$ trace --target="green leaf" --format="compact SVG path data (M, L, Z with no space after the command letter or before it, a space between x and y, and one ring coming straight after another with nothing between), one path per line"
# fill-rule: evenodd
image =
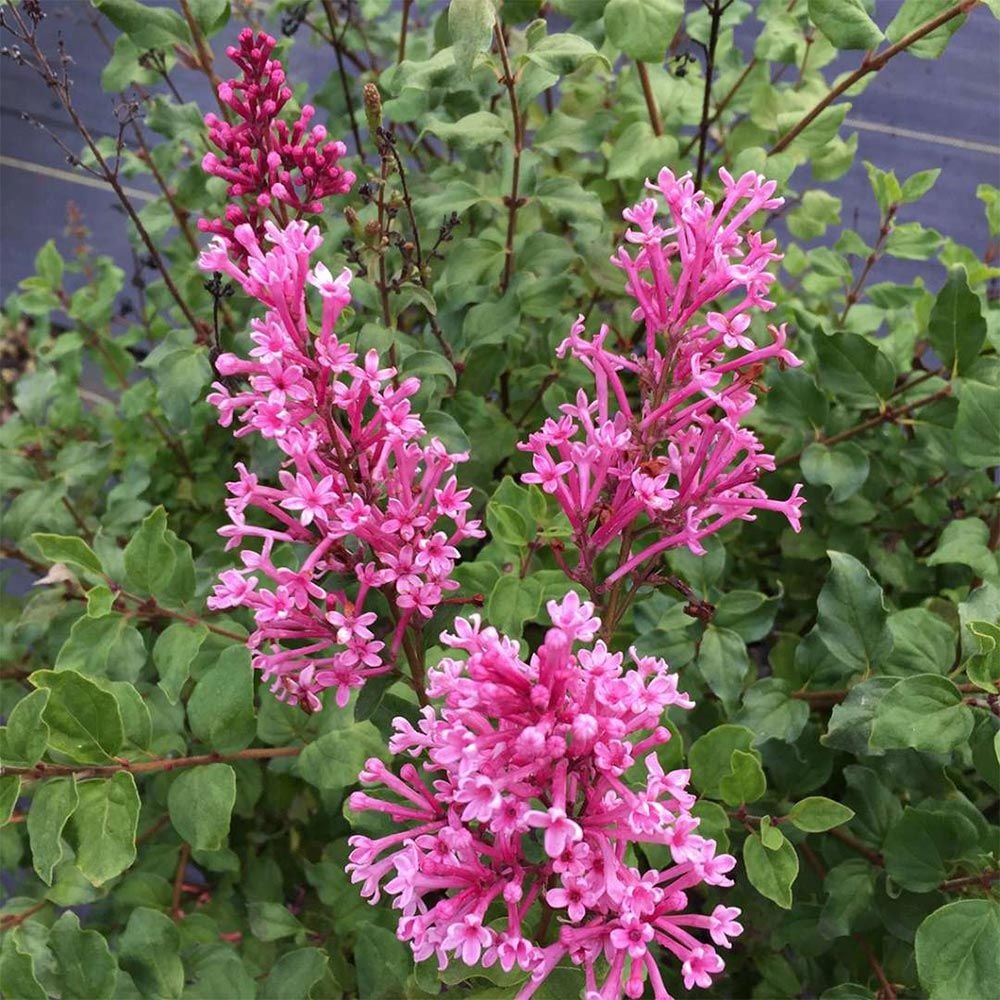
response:
M883 663L892 651L892 634L888 626L882 591L867 569L854 556L830 550L828 554L832 566L817 601L817 629L820 637L829 650L858 672L867 672Z
M970 822L961 815L946 815L907 807L887 835L884 846L885 871L898 885L915 892L927 892L937 888L947 875L950 861L961 853L960 837L962 824L966 825L965 836L975 842L976 833Z
M124 566L130 583L144 593L154 594L169 582L174 570L176 559L173 549L166 537L167 527L167 516L163 507L159 506L144 519L140 528L129 542L124 551Z
M840 223L841 200L821 190L808 190L803 196L800 205L787 216L787 223L789 230L798 240L811 240L822 236L831 225L836 225Z
M966 629L978 645L978 651L962 664L970 681L991 694L997 691L997 683L1000 679L1000 624L976 620L967 622Z
M708 798L721 798L720 784L723 778L732 773L732 756L735 751L750 752L754 739L754 733L740 725L722 725L714 728L695 741L690 748L688 759L694 785Z
M146 907L138 907L130 913L126 927L118 942L118 955L124 969L131 974L141 995L175 1000L181 996L184 988L184 967L179 954L180 938L177 926L166 914Z
M0 946L0 993L11 1000L47 1000L49 993L40 984L35 974L32 953L23 940L24 930L20 927L16 927L4 934Z
M601 62L606 70L610 70L610 63L588 40L578 35L566 33L557 33L543 38L526 53L525 58L547 72L557 76L563 76L595 61Z
M450 0L448 8L448 26L454 49L455 65L464 76L471 76L473 67L477 54L489 50L493 34L493 27L496 15L492 0Z
M785 836L778 827L772 825L771 816L765 815L761 817L759 831L762 843L769 850L779 850L786 840Z
M870 912L874 899L874 883L871 865L864 859L852 858L830 869L824 881L824 890L827 896L821 913L819 926L824 938L833 939L849 934L859 918Z
M43 721L43 713L50 694L45 690L36 690L18 701L8 715L7 724L0 728L0 761L4 766L31 767L40 759L48 743L49 733L48 725Z
M928 336L932 346L943 362L955 374L965 374L976 360L986 337L986 323L979 298L969 287L968 277L964 267L959 266L950 268L948 278L935 300L928 323Z
M78 844L76 862L86 878L95 886L100 886L126 869L134 862L136 855L135 837L140 807L139 796L132 773L119 772L108 778L81 782L78 787L79 803L73 815Z
M698 657L698 669L711 689L720 699L728 712L732 712L736 706L750 667L750 662L744 640L734 631L711 624L704 633Z
M405 995L405 984L414 963L410 951L391 930L373 925L365 925L355 944L354 954L357 971L359 997L389 999Z
M827 732L821 739L821 743L825 746L846 751L861 756L870 752L869 743L872 725L877 708L884 696L898 681L893 677L874 677L851 688L846 699L832 710Z
M746 727L755 733L754 746L772 739L794 744L808 721L809 711L807 703L791 697L793 688L788 681L771 676L756 682L746 692L741 710L733 718L734 723Z
M189 0L191 11L197 23L206 34L211 36L225 26L229 19L231 11L231 0Z
M121 714L114 696L103 690L90 680L71 670L62 671L40 670L30 675L29 680L36 688L49 689L50 695L41 715L50 729L49 746L78 762L90 763L110 761L117 753L125 740Z
M855 816L854 811L846 806L822 796L811 796L797 802L788 813L788 818L798 829L812 833L824 832L848 822Z
M171 52L175 43L191 45L190 34L183 19L176 11L160 7L150 7L133 0L91 0L96 7L141 50L162 49Z
M21 780L19 775L2 775L0 779L0 827L5 826L9 821L21 792Z
M75 621L66 641L60 649L55 665L55 671L73 671L88 677L135 681L146 661L146 649L142 636L125 615L118 613L110 613L98 618L83 615Z
M192 692L187 705L187 713L192 733L200 740L219 753L231 753L247 748L257 732L253 701L253 679L248 650L243 647L233 646L223 652L214 667L205 673Z
M877 45L883 38L882 32L868 14L862 0L809 0L808 9L810 19L836 49L869 49Z
M329 959L319 948L302 948L286 953L273 966L259 993L259 1000L286 1000L293 997L308 997L312 987L321 980L326 971Z
M537 581L531 576L521 579L515 574L509 573L501 576L494 586L487 603L487 617L491 624L504 634L516 638L520 636L525 622L537 618L541 604L541 589Z
M901 676L930 673L947 674L955 660L956 635L953 628L939 616L924 608L910 608L890 614L888 624L894 639L893 650L885 665L886 673Z
M46 560L71 566L99 576L104 575L105 571L102 562L89 545L82 539L75 537L41 533L36 533L31 536Z
M268 942L299 934L304 928L286 906L276 902L252 901L246 906L250 928L253 935L261 941Z
M942 244L942 236L938 231L924 227L919 223L902 223L894 226L885 242L885 253L889 256L905 260L927 260L933 257Z
M64 1000L109 1000L114 994L118 971L117 964L103 935L95 930L81 929L79 918L75 913L67 911L52 925L48 942L58 964L62 985L60 996Z
M875 345L859 334L849 333L836 333L829 335L820 333L813 339L819 363L818 376L823 387L848 403L864 406L887 400L895 387L895 371L889 358Z
M794 139L788 147L787 156L812 157L838 137L838 132L851 106L848 102L824 108ZM785 135L798 125L804 116L801 110L779 111L776 116L776 121L779 137Z
M977 469L987 468L1000 464L1000 387L972 381L963 381L954 432L958 458L966 466Z
M520 547L528 545L534 535L534 525L530 526L523 515L514 508L491 500L487 507L486 517L487 527L492 538L505 544Z
M386 753L383 740L375 726L369 721L355 723L348 728L333 730L306 746L296 762L296 769L302 778L319 788L331 790L339 790L357 783L359 774L366 760L374 756L385 757Z
M952 0L905 0L886 29L886 37L890 42L895 43L952 6ZM953 18L909 45L906 50L908 54L924 59L936 59L943 53L951 37L966 20L966 13Z
M786 840L778 850L769 850L765 848L759 836L755 832L746 838L743 849L743 859L748 879L757 891L784 909L790 909L792 905L792 895L791 888L798 874L799 864L795 848Z
M114 594L107 585L101 584L91 588L86 592L87 600L86 615L91 618L100 618L110 613L116 599Z
M869 768L856 765L850 765L844 768L843 773L848 790L844 795L845 801L857 813L851 823L851 830L865 842L880 848L888 833L902 815L902 807L897 797L886 785L878 774Z
M64 267L64 262L53 240L49 239L39 250L35 257L34 268L39 278L43 280L48 288L58 291L62 286Z
M168 795L168 806L172 824L177 833L196 850L215 851L225 846L228 838L232 812L236 799L236 777L232 767L224 763L217 763L192 768L179 775L171 785Z
M982 519L970 517L960 520L956 520L946 525L935 550L927 560L927 565L962 564L971 568L980 577L988 578L997 576L998 567L996 554L990 549L990 529Z
M876 709L870 742L875 749L903 749L909 747L919 750L938 753L946 753L967 742L973 728L974 720L971 710L962 703L962 696L955 684L946 678L935 674L922 674L903 679L884 696Z
M679 27L684 14L683 0L609 0L604 10L604 23L608 41L626 55L640 61L659 64Z
M722 800L730 805L740 805L755 802L766 793L766 779L757 753L734 749L730 757L729 773L723 775L718 782Z
M868 478L870 467L868 455L862 448L853 442L846 442L830 447L818 441L808 446L802 454L800 465L804 476L809 483L831 487L829 501L837 504L855 494L864 484Z
M27 819L27 829L34 869L40 879L47 885L52 885L53 871L63 857L62 834L67 822L77 808L79 798L76 781L72 778L51 778L40 784L33 796Z
M747 643L759 641L769 635L773 626L775 616L781 601L781 595L770 597L757 591L741 590L727 591L718 601L712 621L715 626L733 631Z
M964 899L945 905L928 916L917 930L915 941L916 962L920 982L931 1000L955 1000L960 997L987 997L994 994L1000 978L1000 905L994 899Z
M901 189L901 200L905 203L911 203L917 201L933 188L940 173L940 168L935 168L914 173L903 182ZM912 45L907 51L912 54L913 50Z
M502 119L496 114L486 111L477 111L465 116L456 122L448 122L430 116L420 135L422 137L429 133L436 136L447 144L463 149L476 147L504 141L508 136L508 128Z
M203 623L193 626L183 622L174 622L159 635L153 647L152 657L160 678L158 685L162 690L171 704L176 704L189 675L190 666L208 634L208 629Z

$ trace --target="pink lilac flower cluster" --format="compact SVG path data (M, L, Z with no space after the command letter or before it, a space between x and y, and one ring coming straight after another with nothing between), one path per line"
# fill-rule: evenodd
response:
M647 979L657 1000L669 998L656 958L672 956L680 965L685 988L706 987L725 965L717 950L691 933L700 929L724 949L741 930L738 909L718 906L708 915L691 912L687 891L698 885L728 886L735 859L698 834L687 770L664 770L655 750L671 738L661 719L665 709L693 707L662 660L630 653L632 669L595 637L601 624L591 604L572 594L547 606L553 625L538 650L525 662L518 643L482 625L478 615L456 620L455 633L441 636L462 658L445 658L429 672L429 695L444 702L439 711L427 706L417 728L397 717L390 751L421 759L423 773L409 762L396 774L376 758L366 762L361 784L379 787L379 795L356 791L349 800L352 810L380 812L405 828L383 837L353 836L348 872L373 904L385 890L401 912L398 933L420 961L435 955L443 968L453 956L468 964L516 966L530 974L518 997L529 998L563 958L584 968L588 998L641 997ZM661 870L640 871L631 858L632 844L662 845L673 862Z
M208 173L226 180L230 199L222 219L199 220L200 229L223 237L238 256L242 251L240 242L233 238L235 227L248 223L263 240L265 219L271 218L280 223L323 211L323 199L349 191L356 177L337 163L348 151L341 141L328 140L326 129L322 125L309 126L316 109L306 104L291 126L278 117L292 95L280 60L270 58L276 43L273 37L244 28L239 35L239 46L229 46L226 54L242 71L242 78L221 83L217 91L221 103L231 109L236 123L230 123L211 113L205 118L210 140L223 154L206 153L201 166Z
M202 269L224 273L266 308L263 317L251 320L253 346L247 357L222 353L215 364L222 378L246 380L237 390L217 381L209 398L225 427L237 419L236 437L256 433L272 441L286 457L276 486L263 483L240 463L226 505L231 524L220 529L229 549L240 546L243 568L223 572L208 605L216 609L240 606L252 609L257 627L248 640L254 664L272 683L274 694L311 712L320 708L319 691L334 686L339 706L370 676L392 670L407 629L418 630L457 583L450 578L462 540L483 537L478 520L467 520L469 490L459 489L452 469L468 455L450 454L437 439L429 437L409 401L421 384L416 378L401 379L370 350L362 360L334 335L334 326L350 298L348 269L334 278L324 264L309 261L323 241L317 229L297 220L282 229L267 221L265 249L250 223L237 225L232 236L242 250L237 255L220 236L199 258ZM319 332L310 331L306 286L315 288L322 303ZM369 597L378 590L389 604L389 622L379 630Z
M661 195L670 217L662 220L659 201L651 196L623 213L631 227L612 261L627 275L627 290L637 303L632 318L645 324L642 348L626 356L610 347L608 326L588 341L581 315L557 353L578 358L594 376L592 396L582 390L520 448L532 454L534 471L521 477L554 495L571 523L581 562L573 573L593 591L592 567L597 556L629 531L632 536L650 535L623 552L620 564L603 582L604 589L666 550L683 546L701 555L703 539L735 519L753 520L758 509L780 511L798 531L803 500L798 484L788 500L771 500L757 482L761 473L775 469L774 459L742 421L755 405L754 384L771 358L792 367L801 363L786 347L786 327L768 327L770 341L759 347L749 333L751 311L774 308L767 295L775 276L766 267L780 258L772 242L744 226L756 212L773 210L784 203L774 193L776 184L751 171L736 179L721 169L724 194L718 207L685 176L663 169L647 187Z

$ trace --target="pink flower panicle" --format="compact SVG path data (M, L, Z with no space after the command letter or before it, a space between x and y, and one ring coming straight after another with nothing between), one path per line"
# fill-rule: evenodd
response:
M225 179L230 200L222 219L199 220L200 229L223 237L238 255L242 244L232 239L236 226L249 223L260 241L264 239L264 220L271 217L280 224L323 211L323 199L349 191L356 177L337 163L348 152L343 142L330 140L323 125L309 126L316 109L306 104L291 125L278 117L292 95L280 60L270 58L277 41L272 36L245 28L239 34L239 46L230 46L226 53L242 72L242 77L221 83L217 91L221 103L233 110L234 124L209 113L205 119L211 141L222 154L206 153L201 166L207 173Z
M570 522L581 554L580 579L592 584L590 569L596 557L627 530L655 530L655 538L635 550L604 583L605 588L666 550L686 545L695 555L704 552L701 540L736 519L753 520L760 509L782 512L797 532L800 522L800 486L784 501L773 500L756 484L761 473L775 469L774 458L741 422L755 404L754 384L769 360L796 367L801 362L786 348L786 327L769 326L770 342L761 347L749 336L750 312L774 308L767 295L774 278L766 266L780 258L774 243L743 227L755 212L777 208L784 200L773 196L776 184L751 171L736 180L723 168L724 200L717 206L693 185L689 174L678 179L665 167L648 187L662 196L670 218L662 219L657 199L650 197L622 213L631 226L612 262L626 273L628 290L637 302L632 318L644 323L645 337L642 353L619 354L608 345L608 326L588 341L581 316L557 352L578 358L594 376L593 396L582 391L519 447L533 455L533 471L521 477L555 496Z
M204 271L224 273L266 308L264 316L251 321L253 347L246 358L226 352L215 363L220 376L245 379L245 386L234 390L217 381L210 396L223 426L237 425L236 437L256 433L272 441L286 457L277 484L266 485L240 463L226 503L230 524L220 529L229 549L241 547L242 568L224 571L208 603L214 610L239 606L252 609L257 627L248 640L254 660L278 697L312 711L321 707L317 692L334 686L340 707L366 678L391 670L407 629L419 628L457 583L451 579L460 541L484 536L477 521L467 519L469 490L459 489L452 470L468 455L448 453L439 440L430 437L409 403L421 384L416 378L401 379L370 350L363 360L337 339L333 328L350 298L348 268L334 278L323 263L310 264L310 257L323 243L317 228L295 220L283 228L266 221L266 250L252 225L242 222L232 231L238 254L219 236L198 261ZM382 630L365 601L379 590L391 608L391 622ZM315 287L322 304L319 334L309 331L306 286Z
M690 912L687 891L697 885L728 886L735 859L698 834L687 770L664 771L655 749L671 738L659 721L667 707L693 707L662 660L630 652L633 668L624 670L623 655L594 640L600 625L593 606L573 593L547 605L553 624L538 651L525 662L518 643L481 624L478 614L455 622L455 633L441 636L462 658L445 658L429 671L429 696L444 701L441 709L425 708L417 728L397 717L390 750L422 761L422 772L409 762L395 775L379 759L368 760L360 781L379 790L352 794L351 809L383 813L406 828L378 839L354 835L348 871L372 904L386 891L401 914L398 931L420 961L436 954L442 969L453 955L468 964L516 966L532 974L519 995L527 999L563 958L583 967L590 999L640 997L647 979L657 1000L669 998L653 953L676 958L687 988L707 985L724 967L720 955L692 932L705 931L720 948L741 932L738 909L719 906L708 916ZM661 870L640 871L627 859L630 844L662 845L673 862ZM540 911L545 906L556 915L554 942L538 941Z

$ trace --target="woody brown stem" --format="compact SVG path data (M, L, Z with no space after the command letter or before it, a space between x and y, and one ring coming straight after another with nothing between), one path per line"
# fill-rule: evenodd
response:
M42 780L50 777L73 776L79 780L90 778L109 777L121 772L128 772L134 775L176 770L182 768L240 760L262 760L299 755L305 747L299 746L251 748L228 754L213 753L175 758L156 758L152 760L134 762L125 760L109 765L78 765L39 763L30 767L0 767L0 775L17 775L27 782Z
M664 135L664 129L661 115L651 86L646 63L636 60L637 71L646 104L651 126L654 133L658 137Z
M501 24L498 20L494 24L494 35L503 70L503 76L500 81L507 91L513 120L514 140L511 193L505 200L508 210L508 220L504 252L505 256L500 286L501 292L505 292L509 286L513 272L514 258L514 243L517 213L520 204L519 193L520 172L524 141L522 120L516 90L516 85Z
M950 21L969 12L980 0L962 0L905 35L897 42L876 55L866 55L857 69L845 77L806 113L770 150L770 155L782 152L832 103L867 75L881 70L889 61L924 37Z

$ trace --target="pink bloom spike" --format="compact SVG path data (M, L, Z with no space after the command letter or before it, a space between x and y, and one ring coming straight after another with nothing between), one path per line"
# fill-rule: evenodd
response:
M580 319L556 353L576 357L594 376L593 399L581 391L575 403L564 405L560 421L549 420L518 447L531 454L533 469L521 477L556 497L571 525L581 561L572 573L594 591L594 561L629 528L635 533L631 557L599 584L604 591L628 574L644 570L666 551L686 545L695 555L704 552L703 540L735 520L754 520L759 510L783 513L795 531L800 529L800 486L784 501L770 499L757 483L761 473L774 470L774 459L742 422L756 402L754 387L768 362L797 366L800 362L787 348L785 327L768 326L769 342L759 347L750 334L752 311L768 312L775 304L765 297L775 277L766 268L781 255L746 224L755 213L780 207L782 200L774 197L775 184L750 171L738 179L721 170L724 194L718 207L686 175L678 179L666 168L647 186L660 197L646 199L622 214L631 227L611 262L625 272L627 289L637 304L632 317L645 325L644 351L624 357L607 346L606 327L588 342ZM667 206L667 221L659 215L660 201ZM622 378L635 382L630 397Z
M377 842L358 837L349 872L373 903L384 890L403 913L398 932L419 959L436 953L442 966L453 958L527 971L531 976L518 996L528 999L561 961L583 966L589 996L610 1000L640 996L647 980L655 997L670 1000L655 962L676 960L689 987L708 985L724 966L716 951L689 931L700 930L723 948L741 931L737 909L719 906L709 915L689 912L687 890L704 882L720 883L736 861L697 833L686 769L664 772L653 750L671 737L659 720L670 705L692 706L661 659L635 656L635 669L625 669L622 656L593 641L600 624L590 605L572 593L547 608L554 624L536 653L523 660L520 645L482 625L477 615L455 621L454 634L442 634L441 643L457 652L429 670L430 692L442 705L424 709L418 732L406 719L396 718L394 748L419 758L425 778L418 782L415 766L407 763L397 779L378 762L369 762L361 777L371 791L352 795L351 808L385 813L414 827L410 837L398 833ZM673 863L665 870L640 871L625 860L631 843L663 845L673 852ZM547 947L531 938L544 907L556 912L559 937ZM426 810L414 810L418 786L434 798ZM634 768L629 748L646 757Z

